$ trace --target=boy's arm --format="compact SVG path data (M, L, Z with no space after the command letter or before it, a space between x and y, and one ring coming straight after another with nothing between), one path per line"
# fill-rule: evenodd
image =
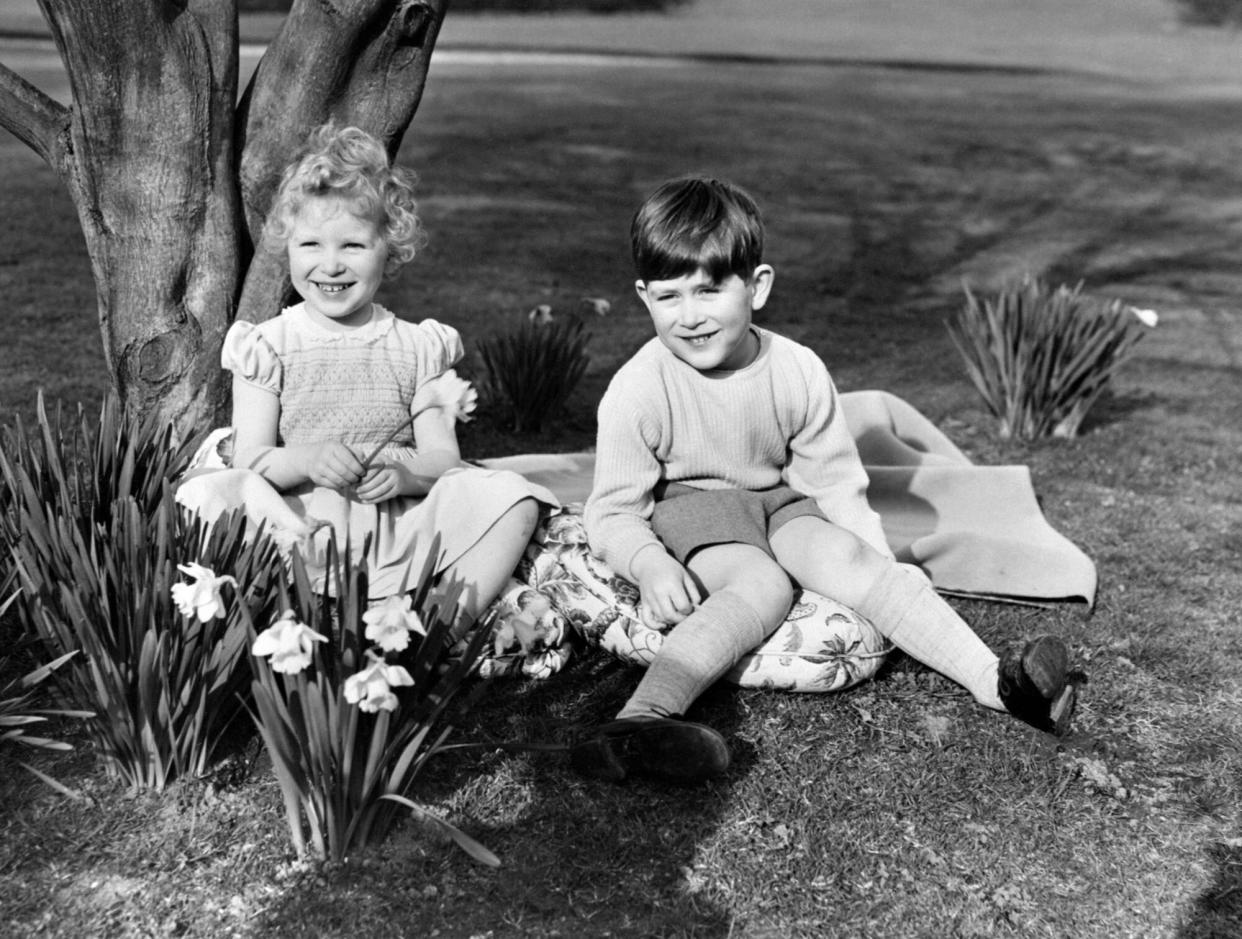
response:
M665 549L651 529L650 520L654 503L653 491L661 476L661 465L655 454L654 442L643 433L646 425L639 410L634 405L634 389L619 388L615 378L599 405L596 454L593 487L584 509L584 524L592 551L603 559L615 572L628 579L636 580L631 564L636 555L644 549L665 553Z
M816 357L807 377L808 399L805 423L791 440L787 479L793 488L814 498L830 521L852 532L885 556L893 557L878 516L867 500L868 477L841 409L837 390L822 362Z

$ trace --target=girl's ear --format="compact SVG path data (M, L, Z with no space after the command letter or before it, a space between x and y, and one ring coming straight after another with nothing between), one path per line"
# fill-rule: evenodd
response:
M749 285L752 292L751 309L756 312L765 305L772 287L775 275L774 268L767 264L762 264L754 269Z

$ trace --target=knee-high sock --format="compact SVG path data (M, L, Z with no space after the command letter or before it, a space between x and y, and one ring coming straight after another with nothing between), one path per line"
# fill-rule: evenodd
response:
M960 616L936 592L924 575L916 569L893 564L874 584L856 609L900 649L919 661L965 687L981 705L998 710L1005 710L998 693L998 658Z
M670 631L639 685L617 717L683 714L695 700L744 656L757 647L778 624L765 625L752 607L739 596L728 591L719 591L711 595L690 615Z

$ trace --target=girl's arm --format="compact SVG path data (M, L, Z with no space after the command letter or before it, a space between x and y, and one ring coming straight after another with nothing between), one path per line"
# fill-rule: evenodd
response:
M317 485L340 489L357 484L363 477L364 471L359 456L349 447L338 441L285 447L277 446L280 405L279 395L234 377L232 386L234 441L233 467L255 470L279 490L285 490L309 481Z
M455 430L456 418L451 410L439 406L422 412L412 422L417 455L402 461L377 461L365 478L356 488L356 495L361 502L376 503L399 496L423 496L446 471L463 466Z

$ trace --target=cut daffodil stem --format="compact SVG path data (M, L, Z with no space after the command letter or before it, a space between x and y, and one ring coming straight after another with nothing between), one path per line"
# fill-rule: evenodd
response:
M397 426L379 445L375 447L367 457L362 461L364 470L369 469L373 461L377 458L384 448L388 446L408 425L409 427L418 415L414 414Z

